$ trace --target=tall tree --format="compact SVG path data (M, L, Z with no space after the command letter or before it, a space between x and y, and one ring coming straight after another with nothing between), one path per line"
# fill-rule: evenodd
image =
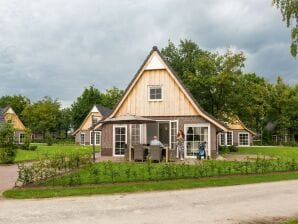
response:
M101 104L106 107L113 109L120 99L121 98L123 94L123 90L119 90L119 89L115 87L111 87L113 88L107 89L105 93L102 93L102 97L101 95L102 100Z
M273 0L272 3L274 5L278 8L279 8L283 17L283 21L285 21L287 26L287 27L291 27L291 37L292 41L291 46L291 53L293 57L297 57L298 41L298 1L296 0Z
M59 126L60 131L63 132L64 138L67 138L68 132L72 126L72 112L70 108L65 108L60 111L61 113L60 119Z
M26 97L22 95L15 95L9 96L11 95L5 95L7 96L2 96L0 99L0 107L2 107L11 106L16 113L17 114L20 116L25 107L30 104L30 100Z
M83 121L94 104L101 104L102 100L102 94L98 89L93 86L84 89L82 95L77 98L75 102L71 105L72 117L72 122L75 130L76 129L77 129Z
M49 97L44 97L43 99L32 104L26 106L22 113L23 119L24 117L24 122L28 128L29 127L33 132L40 132L44 134L45 134L46 131L54 132L58 130L59 130L59 125L61 113L60 112L60 104L57 99L55 100Z

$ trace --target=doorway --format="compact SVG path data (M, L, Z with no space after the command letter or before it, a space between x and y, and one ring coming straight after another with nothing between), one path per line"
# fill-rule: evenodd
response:
M163 121L159 122L158 123L159 138L160 142L161 142L165 145L169 146L170 144L170 126L168 121L163 122Z

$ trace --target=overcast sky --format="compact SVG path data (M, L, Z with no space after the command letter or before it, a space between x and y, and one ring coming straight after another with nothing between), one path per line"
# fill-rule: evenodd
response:
M84 88L93 85L103 91L113 86L124 89L128 84L150 51L153 45L157 45L160 49L166 46L169 39L177 43L182 39L190 39L198 43L201 48L213 51L223 52L228 48L244 52L247 58L245 71L258 73L273 82L277 75L283 75L287 83L293 84L298 82L298 59L293 59L290 55L289 47L290 41L290 31L281 20L280 12L275 8L271 6L271 0L176 0L54 0L0 0L0 96L11 94L22 94L34 101L46 96L58 98L64 106L70 105L82 92Z

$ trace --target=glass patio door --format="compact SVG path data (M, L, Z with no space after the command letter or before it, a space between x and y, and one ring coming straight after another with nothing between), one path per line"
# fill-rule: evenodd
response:
M126 142L127 136L126 126L114 126L114 154L117 155L124 155L124 152L127 141Z
M195 157L198 149L201 143L206 142L206 152L207 154L208 150L207 148L209 144L208 143L208 127L191 126L187 126L185 129L186 138L185 142L186 146L186 156L191 157Z

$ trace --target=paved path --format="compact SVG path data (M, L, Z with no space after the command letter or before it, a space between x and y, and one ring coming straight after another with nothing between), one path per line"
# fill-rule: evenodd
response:
M13 187L14 187L15 183L17 179L17 165L13 164L14 165L0 165L0 197L2 192Z
M263 221L259 223L274 223L273 220L277 220L282 217L289 217L298 215L298 181L286 181L280 182L235 186L199 189L175 191L141 193L121 195L79 197L73 197L54 199L30 200L4 200L0 201L0 223L25 223L40 224L55 223L60 224L69 223L73 224L86 223L122 223L126 224L143 223L172 223L170 224L179 223L219 223L223 224L228 223L256 223L261 220Z

